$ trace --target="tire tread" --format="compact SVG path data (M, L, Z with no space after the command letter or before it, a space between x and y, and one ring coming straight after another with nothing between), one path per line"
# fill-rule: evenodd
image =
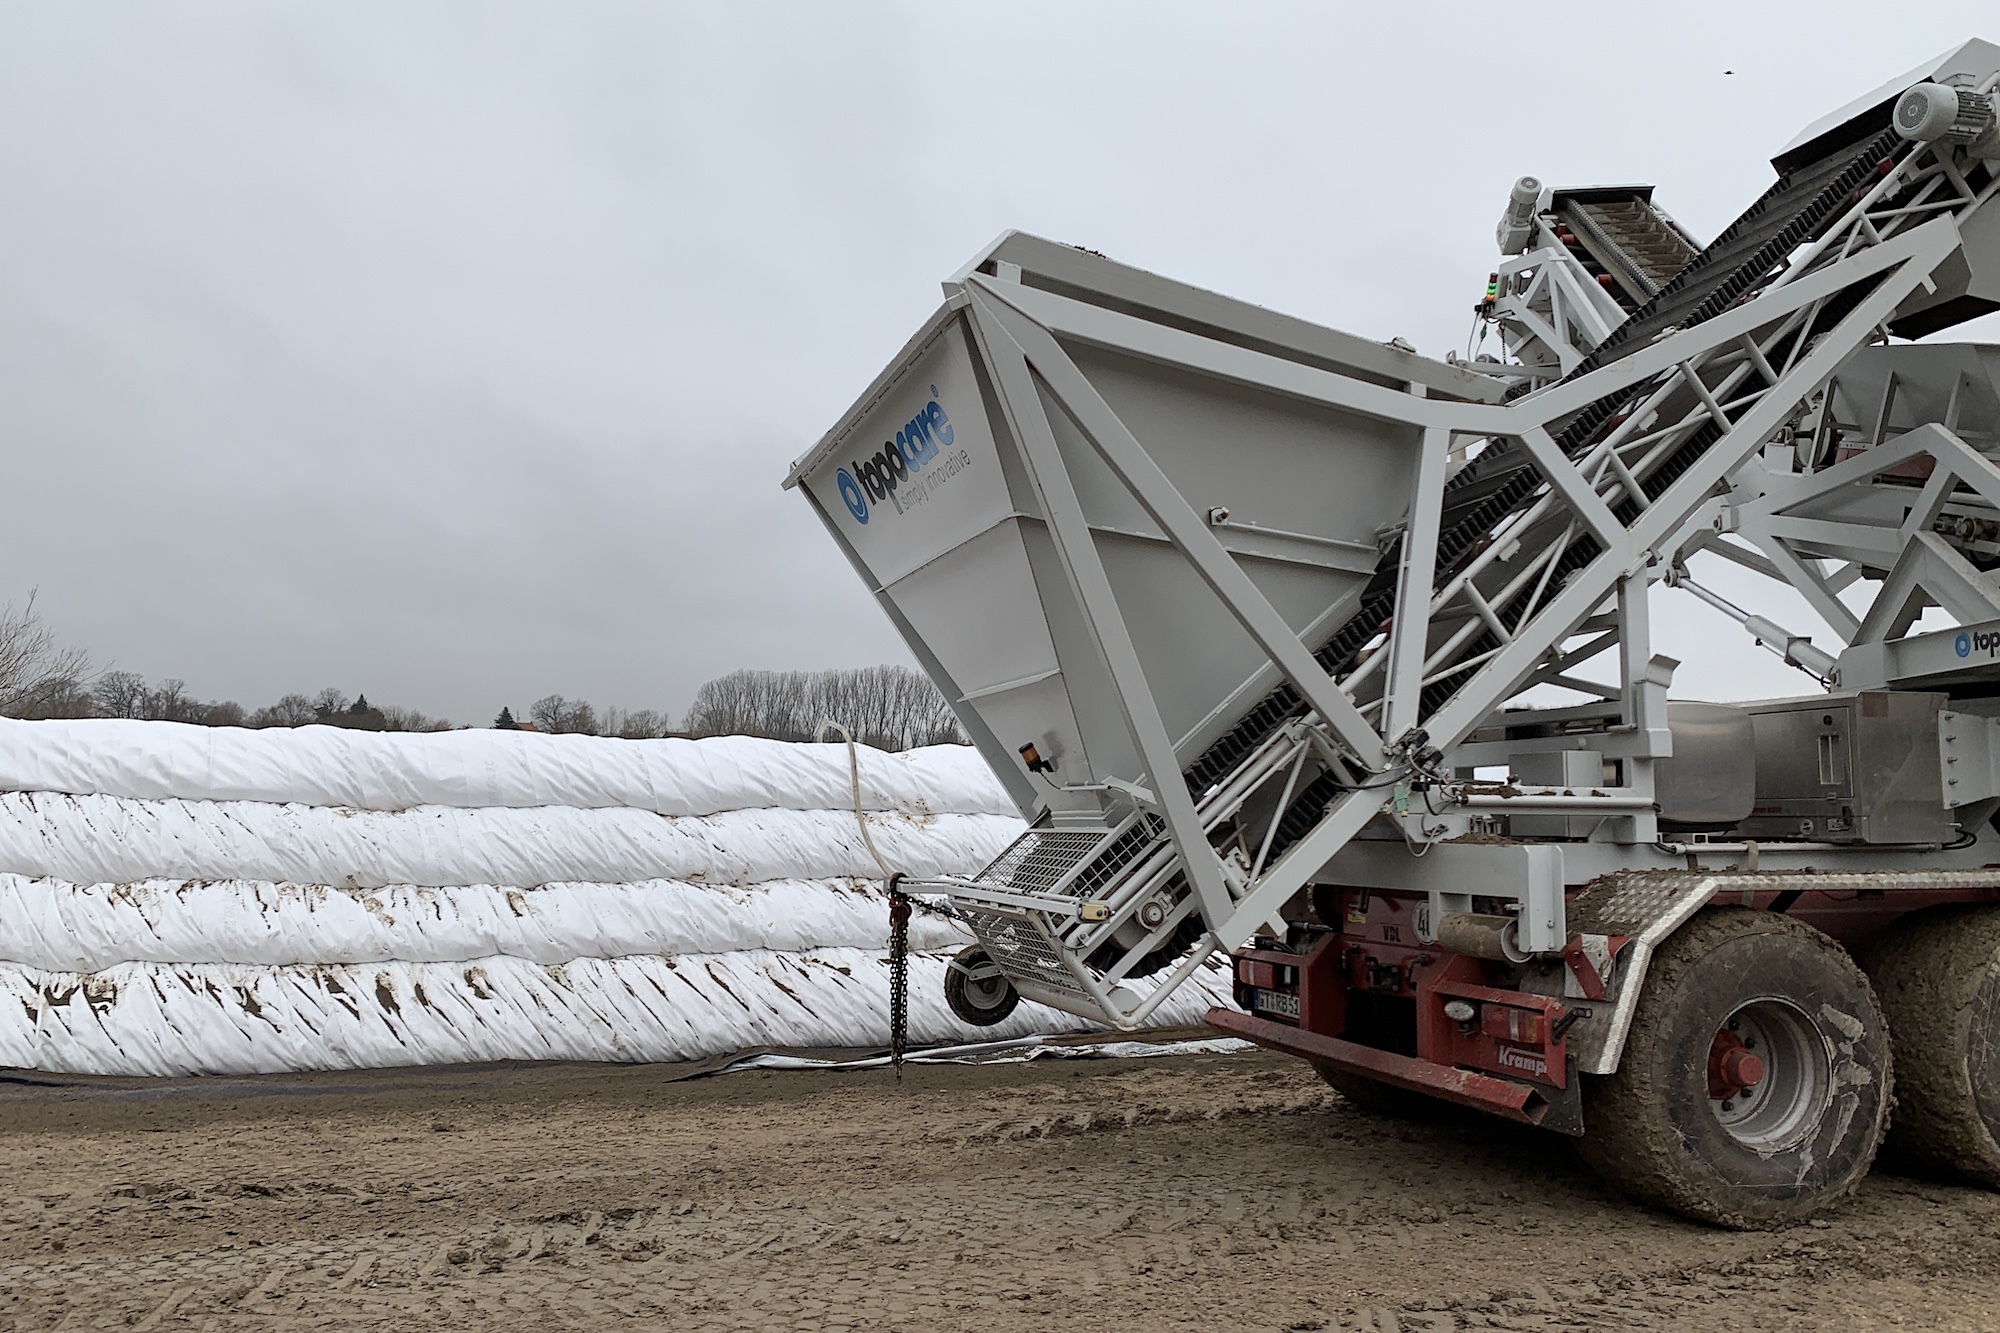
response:
M2000 951L2000 905L1948 905L1911 914L1895 924L1866 952L1865 965L1875 983L1897 1045L1898 1103L1885 1148L1892 1160L1932 1173L1959 1177L1993 1188L2000 1188L2000 1144L1980 1114L1965 1057L1969 1009L1977 997L1979 977Z

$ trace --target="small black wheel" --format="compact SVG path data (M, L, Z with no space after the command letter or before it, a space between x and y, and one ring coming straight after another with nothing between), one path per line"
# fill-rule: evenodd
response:
M1315 1065L1322 1079L1359 1111L1376 1117L1425 1122L1440 1121L1458 1117L1460 1108L1441 1099L1405 1089L1357 1074Z
M955 1015L972 1026L986 1027L999 1024L1013 1012L1020 1000L1019 992L1005 976L998 973L986 951L977 945L962 950L946 973L944 987L946 1001ZM969 977L968 972L976 974L990 970L991 975Z
M1821 932L1783 915L1738 908L1712 908L1701 912L1663 945L1653 959L1618 1069L1585 1087L1585 1133L1578 1150L1603 1177L1635 1197L1714 1224L1746 1229L1776 1226L1801 1219L1848 1193L1868 1171L1883 1136L1892 1102L1889 1029L1866 976L1839 945Z
M1863 965L1875 983L1896 1045L1897 1105L1884 1152L1895 1163L2000 1189L2000 1031L2000 906L1946 905L1914 913L1897 922L1864 953Z

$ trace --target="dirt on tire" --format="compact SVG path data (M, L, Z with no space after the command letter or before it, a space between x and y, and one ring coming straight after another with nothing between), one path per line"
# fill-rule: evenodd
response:
M1586 1132L1578 1147L1601 1174L1639 1198L1705 1221L1750 1229L1800 1221L1853 1188L1869 1171L1894 1104L1889 1032L1869 980L1841 946L1815 928L1781 914L1728 906L1704 909L1663 944L1651 963L1618 1070L1584 1084ZM1718 1119L1710 1100L1710 1052L1719 1030L1739 1006L1770 998L1791 1008L1822 1068L1811 1110L1768 1143L1739 1141Z
M900 1086L888 1073L749 1072L675 1083L672 1068L557 1065L215 1080L72 1080L18 1074L0 1084L0 1329L599 1329L1246 1330L1993 1328L2000 1305L2000 1194L1878 1174L1827 1214L1783 1234L1720 1231L1626 1202L1581 1165L1567 1139L1481 1117L1406 1124L1357 1113L1300 1061L1255 1054L908 1069Z
M1903 1164L1934 1173L1955 1172L1992 1187L2000 1187L2000 1148L1991 1126L2000 1120L2000 1087L1995 1087L1995 1048L2000 1045L2000 978L1993 963L2000 952L2000 907L1950 905L1905 916L1873 945L1860 961L1874 981L1894 1034L1898 1103L1885 1151Z

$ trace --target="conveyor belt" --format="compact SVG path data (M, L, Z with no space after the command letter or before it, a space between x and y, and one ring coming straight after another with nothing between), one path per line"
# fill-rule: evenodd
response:
M1853 203L1855 192L1912 146L1888 128L1857 151L1841 152L1782 177L1751 207L1564 377L1567 382L1632 353L1669 328L1691 328L1725 311L1759 288L1794 250L1815 237ZM1617 405L1608 399L1585 410L1570 426L1602 407L1601 423Z
M1734 306L1768 281L1786 258L1844 214L1862 188L1909 146L1888 129L1856 149L1853 145L1784 175L1745 213L1663 285L1565 379L1573 379L1647 345L1660 331L1699 324ZM1510 513L1532 500L1543 484L1539 472L1510 447L1494 446L1455 475L1446 488L1437 557L1438 579L1448 579L1479 541ZM1287 683L1266 697L1183 771L1189 790L1198 795L1220 780L1305 704ZM1402 551L1400 536L1384 550L1356 611L1315 653L1316 660L1336 678L1352 668L1361 649L1381 632L1392 614ZM1272 856L1310 829L1340 787L1329 773L1301 790L1282 819ZM1564 425L1557 442L1572 457L1589 446L1635 390L1624 390L1583 408ZM1698 459L1723 431L1711 420L1642 480L1649 497L1659 493ZM1560 589L1564 575L1597 555L1596 542L1579 536L1561 555L1549 588ZM1450 697L1476 667L1426 690L1426 713ZM1823 326L1846 312L1831 308L1820 315ZM1502 612L1513 619L1527 609L1518 602ZM1468 655L1492 646L1491 639L1467 647Z
M1600 278L1628 313L1654 297L1698 256L1698 249L1650 200L1650 186L1558 192L1551 204L1562 234L1574 237L1573 254L1580 248L1590 270L1604 274Z

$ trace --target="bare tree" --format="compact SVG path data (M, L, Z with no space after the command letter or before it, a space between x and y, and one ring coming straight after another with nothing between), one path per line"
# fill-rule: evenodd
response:
M312 700L304 694L292 693L283 696L273 705L257 710L249 724L258 727L295 727L314 721L316 716Z
M588 702L580 700L569 700L558 694L552 694L536 701L530 706L530 718L539 730L553 734L598 734L598 722L594 711Z
M187 694L184 680L168 677L149 690L146 701L144 716L150 719L194 723L203 722L210 706Z
M91 692L96 715L113 718L145 718L149 690L143 678L135 672L120 670L109 670L100 675L92 685Z
M666 712L651 709L627 710L611 707L606 710L603 716L600 734L627 739L654 739L671 735L671 719Z
M688 714L687 729L695 735L747 734L794 741L814 739L823 720L837 721L851 730L857 741L893 751L938 743L964 743L964 735L945 700L925 675L903 666L885 665L871 668L817 672L737 671L702 685Z
M384 730L404 732L438 732L452 730L452 724L446 719L430 717L417 710L403 708L393 705L387 705L379 709L385 723Z
M792 740L806 739L799 720L804 711L804 673L739 670L705 683L698 689L686 719L687 730L698 736L742 734Z
M200 720L202 725L213 727L243 727L249 725L248 715L243 707L234 701L224 701L208 705Z
M323 689L311 699L311 706L318 720L325 720L348 709L350 705L350 699L344 692L330 686Z
M32 715L44 719L93 717L96 713L90 691L81 680L65 680L57 679L49 683Z
M76 712L90 668L87 652L61 645L53 632L41 619L35 605L36 594L32 592L19 610L11 603L0 608L0 715L18 718L37 718L87 715Z

